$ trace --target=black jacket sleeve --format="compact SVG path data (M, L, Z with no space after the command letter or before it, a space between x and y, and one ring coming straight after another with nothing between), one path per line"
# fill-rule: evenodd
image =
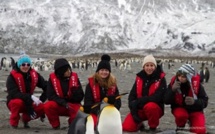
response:
M121 99L119 98L118 100L117 98L114 104L115 107L119 110L121 106ZM115 96L119 96L119 92L118 87L116 89Z
M41 88L43 91L41 95L40 96L40 100L43 102L45 102L47 98L47 84L48 84L47 80L45 80L38 72L38 80L37 87Z
M133 85L133 86L129 94L128 99L128 105L131 110L131 106L134 100L135 102L137 100L136 87L136 81Z
M86 86L85 90L84 103L85 111L86 113L90 113L91 108L95 103L92 92L89 82Z
M7 99L7 101L10 101L12 99L18 98L23 100L24 101L26 105L31 105L33 101L32 102L31 95L30 93L21 93L18 87L18 85L17 85L15 80L11 74L10 74L7 79L6 84L8 94Z
M62 106L66 106L67 102L64 98L60 98L56 93L54 89L51 81L49 77L49 79L47 89L47 96L48 100L51 100L56 102L60 105Z
M175 102L175 92L173 92L170 84L169 84L167 89L165 93L164 100L165 104L171 104Z
M72 90L72 93L71 102L78 103L79 103L83 100L84 94L82 86L79 79L78 80L78 84L79 86L75 89Z

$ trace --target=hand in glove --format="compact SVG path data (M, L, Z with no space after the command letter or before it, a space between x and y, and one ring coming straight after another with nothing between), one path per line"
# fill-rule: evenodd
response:
M180 81L175 81L173 85L172 86L172 91L175 92L179 89L180 89L180 83L181 85Z
M186 98L185 96L185 104L188 105L193 105L195 101L193 97L191 97L187 96Z
M45 118L45 114L44 114L40 116L40 121L43 122L44 122Z
M131 113L132 116L134 121L137 123L141 123L142 121L138 114L138 101L137 100L132 102L131 102L129 106Z
M33 107L29 107L28 109L28 113L30 117L32 120L37 118L37 115L34 110Z
M138 108L141 109L142 109L144 105L148 102L148 97L144 97L140 98L137 100L138 104Z
M91 113L97 115L100 111L100 104L97 105L92 107L91 108L90 114Z
M85 106L84 104L83 109L83 111L86 113L90 113L91 109L91 107L89 106Z
M110 96L107 96L108 100L107 99L107 103L112 104L114 104L116 100L116 96L114 95Z
M31 99L33 100L35 105L37 106L41 103L43 102L37 97L33 95L31 95Z

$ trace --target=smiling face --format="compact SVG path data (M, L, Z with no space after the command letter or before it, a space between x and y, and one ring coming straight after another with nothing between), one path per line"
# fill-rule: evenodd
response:
M147 75L151 75L153 73L156 68L156 65L155 67L154 63L149 62L147 63L143 66L143 71L144 69Z
M99 76L103 79L107 78L110 74L110 71L107 69L100 69L98 72Z
M26 73L28 72L30 68L30 64L28 63L22 63L20 67L21 72Z

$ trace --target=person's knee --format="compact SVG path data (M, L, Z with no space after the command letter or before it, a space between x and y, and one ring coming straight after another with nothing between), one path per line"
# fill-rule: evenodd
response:
M45 103L43 107L46 109L48 109L53 108L51 109L55 108L58 108L58 106L56 102L52 101L49 101Z
M123 123L122 127L123 129L123 131L130 132L136 132L137 130L137 126L131 126L133 125Z

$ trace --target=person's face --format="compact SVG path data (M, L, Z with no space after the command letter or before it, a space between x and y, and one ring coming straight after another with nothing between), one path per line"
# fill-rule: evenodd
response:
M143 67L143 71L144 69L147 75L151 75L154 71L156 68L154 64L150 62L146 63Z
M99 76L103 79L107 78L108 77L110 73L109 70L105 69L100 69L98 72Z
M21 72L26 73L28 72L30 68L30 64L28 63L22 63L20 67Z
M70 77L71 74L71 70L68 68L66 72L64 73L64 77Z
M179 74L178 79L181 83L186 83L187 81L187 77L184 75L180 75Z

